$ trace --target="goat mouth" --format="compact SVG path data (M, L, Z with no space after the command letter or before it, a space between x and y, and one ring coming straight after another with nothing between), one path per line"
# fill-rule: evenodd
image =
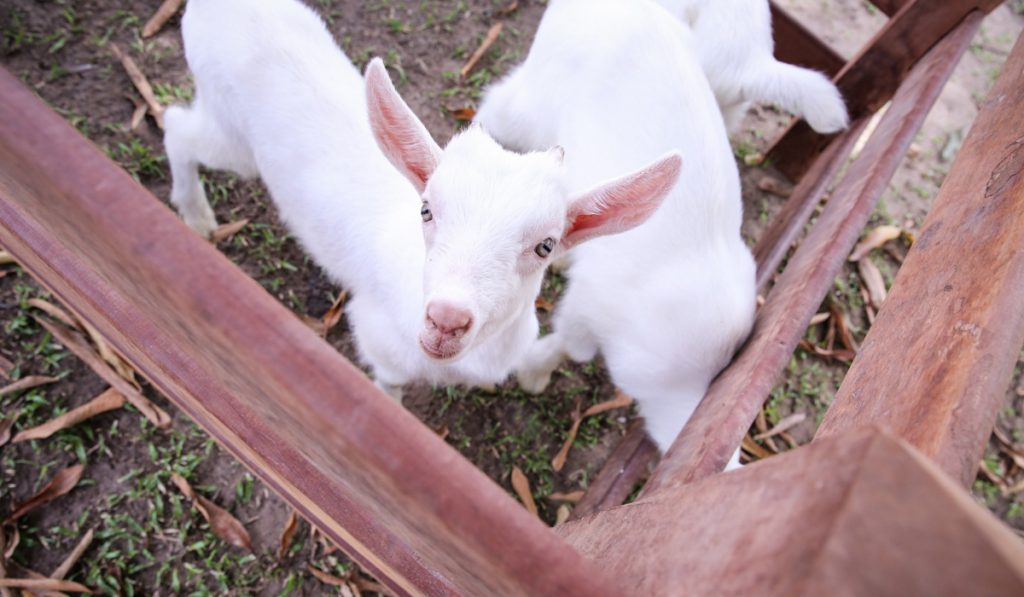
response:
M433 359L441 361L446 361L451 360L461 353L461 348L449 349L448 350L432 347L421 338L419 340L420 347L423 352Z

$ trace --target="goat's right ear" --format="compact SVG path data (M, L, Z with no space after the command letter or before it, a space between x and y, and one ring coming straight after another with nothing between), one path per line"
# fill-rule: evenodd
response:
M365 76L368 111L372 131L382 152L397 169L412 182L418 192L423 193L427 181L434 172L442 152L425 127L396 91L381 59L375 57L367 67Z

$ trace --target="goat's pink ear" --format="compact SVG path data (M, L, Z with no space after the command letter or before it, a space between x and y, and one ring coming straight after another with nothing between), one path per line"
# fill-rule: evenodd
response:
M441 150L434 141L425 127L396 91L381 59L375 57L367 67L365 76L368 111L371 128L379 146L386 157L422 193L440 158Z
M566 249L595 237L627 231L646 221L657 209L678 181L682 165L682 156L677 152L673 152L640 170L597 186L571 201L568 214L570 224L561 244Z

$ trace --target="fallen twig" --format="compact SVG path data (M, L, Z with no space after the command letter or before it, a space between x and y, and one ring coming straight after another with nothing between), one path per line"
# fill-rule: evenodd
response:
M126 54L115 44L110 44L110 48L115 57L120 60L124 69L135 87L146 102L150 112L152 114L157 125L161 130L164 128L163 121L163 117L164 107L159 103L147 78L132 58Z
M180 8L185 0L165 0L145 25L142 31L142 38L148 38L156 34L166 23Z
M464 80L469 75L483 56L497 40L504 26L503 22L499 21L490 28L481 44L465 64L460 71L460 75Z
M28 376L12 383L0 388L0 396L3 396L14 393L57 382L57 378L46 376Z

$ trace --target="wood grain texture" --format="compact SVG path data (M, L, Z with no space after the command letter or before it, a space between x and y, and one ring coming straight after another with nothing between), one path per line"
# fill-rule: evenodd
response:
M774 54L778 60L816 70L831 77L837 74L845 64L845 60L798 21L774 2L770 2L775 49Z
M884 304L817 435L823 438L858 426L877 425L892 431L938 462L941 468L967 486L973 481L983 449L1005 397L1006 389L1024 339L1024 126L1024 36L1018 42L968 135Z
M1024 595L1024 545L1011 531L909 445L874 429L836 436L766 460L575 521L568 522L556 529L566 540L639 595L786 596Z
M751 337L730 366L718 376L647 484L645 494L678 484L689 483L721 470L740 443L828 291L865 225L875 204L885 189L927 114L969 43L980 22L978 15L959 27L917 65L857 158L837 185L816 224L794 253L759 313Z
M645 433L643 419L637 419L632 424L626 434L606 461L598 475L591 481L583 497L573 508L570 520L574 520L587 515L621 505L630 495L637 483L641 482L648 473L649 467L658 456L658 449Z
M847 103L851 119L871 115L891 99L913 65L941 39L978 8L991 9L1000 2L975 0L909 0L841 71L833 78ZM803 120L793 123L774 145L767 154L781 171L793 180L799 180L812 164L815 157L827 147L830 137L816 133Z
M827 149L815 161L811 168L798 183L780 211L772 220L768 228L755 245L753 252L757 265L756 282L758 293L763 295L782 261L803 231L808 221L838 173L847 162L852 151L867 124L867 119L862 119L851 124L850 128L834 138Z
M90 323L143 375L301 513L397 594L531 594L600 595L618 592L610 579L583 559L449 446L378 389L360 372L229 261L191 231L160 203L11 76L0 68L0 241L36 279Z

